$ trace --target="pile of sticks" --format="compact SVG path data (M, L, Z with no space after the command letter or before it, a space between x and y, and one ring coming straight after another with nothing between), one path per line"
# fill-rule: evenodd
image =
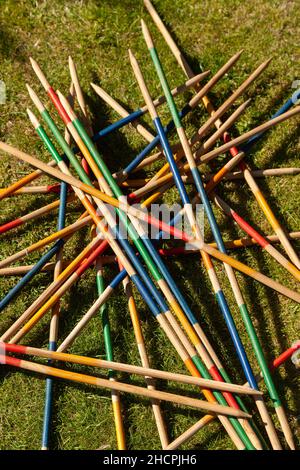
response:
M49 153L49 164L1 141L0 150L32 166L34 171L0 191L1 204L12 204L13 196L25 194L59 194L57 200L0 227L1 235L58 209L57 231L0 261L0 276L21 276L19 281L0 301L1 311L13 301L21 290L40 272L53 272L53 281L0 337L0 359L2 364L42 374L47 378L42 443L42 449L49 449L53 397L54 377L110 389L118 450L126 449L126 429L123 422L120 392L149 397L162 449L176 449L209 423L217 418L237 450L296 449L289 421L273 379L273 370L293 355L296 362L300 341L296 342L269 365L253 322L255 311L249 311L236 275L238 271L295 302L300 302L300 294L237 260L228 251L256 245L263 249L295 279L300 281L300 261L292 242L300 237L300 231L286 234L258 185L257 178L299 174L300 168L286 168L252 171L246 157L252 147L268 129L298 114L300 109L291 98L266 122L234 139L230 137L229 130L248 106L250 100L243 102L230 114L229 110L267 66L271 60L264 61L216 110L207 95L241 57L241 50L228 60L213 77L208 71L195 75L149 0L144 0L145 6L185 75L187 81L171 91L152 37L145 22L141 22L142 33L163 95L153 101L142 71L133 52L129 49L129 61L145 105L131 114L97 84L91 84L95 92L120 115L120 119L97 132L93 130L74 62L69 58L71 82L70 93L67 98L58 90L54 90L36 61L30 58L35 75L49 97L65 128L65 135L32 87L26 85L36 113L27 108L30 122ZM199 253L229 337L234 346L246 384L232 384L229 373L232 364L222 364L213 331L207 335L169 271L165 260ZM140 358L140 366L115 362L107 302L121 283L123 287ZM141 296L149 312L156 320L187 369L187 375L151 368L136 302L136 292ZM90 267L96 270L96 300L64 339L59 333L60 300ZM222 181L244 179L275 234L265 237L255 229L219 196L217 186ZM98 148L96 142L130 124L146 140L147 146L122 170L112 174ZM92 318L100 313L102 321L106 361L67 352ZM161 400L199 409L199 421L170 443L161 404ZM214 259L222 263L255 357L258 373L251 366L213 263ZM182 208L171 221L165 222L151 213L151 205L162 198L170 188L175 189ZM51 311L48 349L20 345L21 340ZM246 233L245 238L225 242L213 210L214 203ZM91 226L91 241L73 260L65 259L64 246L81 228ZM156 388L155 379L179 382L195 386L195 392L201 391L203 399L161 391ZM183 119L198 106L207 111L208 116L195 135L187 137ZM54 367L53 361L78 364L108 370L108 379ZM194 210L198 202L202 204L214 239L210 244L205 241ZM70 225L65 224L68 203L78 199L84 210L78 220ZM144 376L146 386L142 387L122 382L116 377L118 372ZM195 92L189 102L179 112L174 97L188 89ZM47 250L34 265L20 265L20 260L46 246ZM161 162L160 169L150 178L135 178L135 172L152 167L153 162ZM118 265L118 274L106 286L103 271L106 265ZM170 120L166 127L162 125L158 109L164 102L168 107ZM43 175L53 178L53 185L35 186L30 184ZM142 125L139 119L148 112L153 124L153 134ZM263 381L274 410L268 409L259 384ZM29 356L48 359L48 366L18 357ZM218 156L219 171L203 171ZM178 228L179 217L185 217L190 230ZM185 184L194 185L194 198L189 196ZM280 427L280 437L274 423L275 413ZM80 117L74 111L75 99L80 108ZM155 237L149 235L149 227L156 227ZM169 135L176 138L176 143L170 146ZM230 116L222 121L225 113Z

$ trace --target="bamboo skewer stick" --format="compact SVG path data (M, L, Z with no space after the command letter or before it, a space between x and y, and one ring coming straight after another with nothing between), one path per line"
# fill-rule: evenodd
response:
M250 172L254 178L261 178L275 176L273 177L284 176L292 176L300 174L300 168L292 167L290 168L279 168L260 170L254 170ZM150 180L149 178L142 178L138 179L128 179L120 184L122 186L130 188L137 188L145 186ZM240 170L235 170L237 171L227 173L223 178L227 181L236 180L240 180L244 179L243 174ZM215 175L212 173L203 174L203 180L206 182L210 180ZM185 183L192 183L192 177L187 175L181 175Z
M114 381L112 382L108 380L55 368L31 362L18 359L8 356L1 356L1 363L7 365L33 371L41 374L87 384L93 385L97 387L106 388L112 390L117 390L122 392L135 394L146 397L159 400L168 401L181 405L189 406L204 410L210 413L226 416L240 417L249 418L251 415L235 409L216 404L209 403L205 401L161 391L149 389L120 382Z

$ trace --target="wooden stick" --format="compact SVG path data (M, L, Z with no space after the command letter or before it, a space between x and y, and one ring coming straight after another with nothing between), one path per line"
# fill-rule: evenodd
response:
M184 108L181 113L183 117L194 108L201 99L203 95L209 91L228 71L236 62L239 58L242 52L241 50L238 53L231 57L201 90L201 92L194 96ZM92 85L98 95L124 118L128 117L129 113L114 99L100 87ZM127 167L117 174L113 175L118 179L126 177L129 172L133 171L136 165L138 165L139 159L139 154L135 159L135 165L132 161ZM138 132L148 141L152 144L151 149L157 146L159 143L158 137L149 139L143 130L136 123L135 127ZM167 126L169 129L173 128L173 124L171 120ZM161 152L155 155L155 160L161 157ZM152 158L151 163L154 161Z
M245 178L259 205L276 234L278 235L283 247L293 263L300 269L300 262L299 258L288 239L285 233L271 209L263 194L249 172L251 170L244 165L242 168ZM150 1L145 0L145 5L158 27L178 61L178 62L189 78L193 75L193 73L187 62L183 57L174 41L172 39L169 33L153 7ZM213 108L207 97L207 104L211 107L208 110L211 115ZM237 150L233 148L236 143L232 144L233 156L237 153Z
M31 265L19 266L8 268L4 268L0 269L0 276L21 276L25 274L29 271L31 270L34 265L32 263ZM44 265L40 272L48 272L53 271L55 264L55 262L49 262ZM71 261L63 261L63 266L64 268L68 266L70 262Z
M197 432L204 427L204 426L212 421L212 418L206 416L202 418L188 429L182 434L177 438L169 444L166 450L175 450L181 445L186 442ZM295 350L299 349L300 345L300 341L298 341L293 348L293 346L283 353L273 361L270 365L270 370L275 369L281 365L292 355ZM261 381L263 377L262 377L261 373L256 376L257 381Z
M224 244L227 249L236 249L245 247L258 245L258 242L254 238L246 237L240 239L225 241ZM195 254L198 252L195 250L190 250L184 246L169 248L159 250L163 256L170 256L186 254ZM274 235L269 236L265 237L267 241L274 243L279 242L278 236ZM291 232L288 234L289 238L296 240L300 238L300 232ZM217 247L216 242L207 243L215 248ZM0 270L1 275L2 270Z
M194 158L196 158L199 163L206 163L229 150L231 149L231 145L238 145L243 142L248 140L251 136L255 135L263 129L265 130L270 128L279 123L296 115L300 112L300 106L296 106L296 107L289 111L257 127L234 139L229 142L222 145L207 153L203 154L201 150L194 153ZM153 188L163 184L173 179L171 171L169 173L161 177L159 180L155 181L153 186L148 185L148 191L153 190ZM188 171L189 167L188 163L179 166L179 170L182 172ZM136 191L132 194L139 198L145 192L143 188L141 191Z
M289 168L279 168L260 170L254 170L250 172L254 178L274 177L283 176L294 176L300 174L300 168L293 167ZM150 180L149 178L131 179L121 182L121 186L128 188L139 188L145 186ZM236 171L228 173L222 178L227 181L236 180L244 180L243 172L240 170L236 170ZM190 175L181 175L184 182L187 183L191 183L194 181ZM209 181L215 175L212 173L207 173L203 175L204 182Z
M297 254L291 244L285 232L278 221L270 207L264 195L258 186L258 185L252 176L248 168L244 165L244 177L249 187L254 195L257 202L280 241L282 245L290 259L295 265L300 270L300 260Z
M66 227L65 229L55 232L41 240L30 245L26 248L19 251L1 261L0 262L0 268L3 268L35 251L40 249L49 244L61 238L66 238L74 232L80 229L85 226L91 222L91 218L85 211L76 222Z
M253 82L266 68L270 64L270 59L259 66L238 88L213 114L205 123L192 138L188 140L189 144L192 146L205 136L208 131L214 124L232 105L245 91ZM206 90L203 88L198 92L199 100L206 94ZM168 170L168 164L167 163L160 171L162 173ZM197 156L200 156L201 152L203 153L203 146L197 151ZM219 127L222 128L222 126Z
M141 362L143 368L149 368L150 364L145 344L138 311L136 305L129 279L127 275L123 282L123 286L127 299L128 307L134 332L136 342ZM169 441L165 422L159 402L152 400L152 408L157 428L161 443L163 449L167 447ZM155 389L155 383L152 377L145 375L147 386L150 389ZM122 270L122 266L120 263L119 266L120 271Z
M112 405L118 450L126 450L126 439L122 411L121 398L119 392L113 390L111 394ZM113 344L109 319L107 309L107 303L103 303L100 308L99 311L101 318L103 333L106 359L110 361L114 361L113 350ZM97 290L99 297L105 290L102 260L100 255L96 261L96 278ZM114 375L111 370L109 373L109 380L114 381L115 379ZM95 226L93 226L92 234L95 236Z
M181 93L203 80L208 74L209 76L210 71L206 71L194 76L183 84L177 87L172 90L172 96L176 96ZM127 115L124 115L123 118L127 118L132 117L132 120L127 120L129 119L124 120L124 125L137 119L147 112L147 106L145 105L132 113ZM91 85L97 94L101 97L103 96L104 101L106 101L105 98L109 96L102 88L92 82ZM159 98L155 99L154 104L156 107L162 105L165 101L165 96L160 96ZM122 119L114 124L117 125Z
M203 153L213 146L214 143L223 135L226 130L230 128L233 124L240 116L244 111L250 102L250 99L240 105L224 123L220 128L216 130L212 136L202 145ZM149 184L154 181L158 179L166 173L169 168L169 164L166 164L150 179ZM176 163L184 157L184 152L181 146L177 153Z
M134 281L149 305L153 314L154 314L167 334L168 337L193 375L197 375L196 370L178 339L170 328L171 325L167 324L166 321L172 321L172 326L177 326L169 315L167 316L168 312L162 313L150 302L137 282L137 276L132 267L123 254L109 232L104 229L101 221L94 211L91 205L87 203L86 197L78 189L74 187L75 192L93 217L93 219L105 237L108 237L109 242L116 254L121 260L122 264L126 263L126 270ZM94 314L99 305L101 305L102 298L100 297L94 305L72 332L61 345L59 349L63 350L74 340L87 320ZM69 174L67 168L57 153L47 140L47 145L53 156L58 162L59 167L63 170L65 174ZM20 331L13 339L15 341L19 340L24 333L28 332L36 320L38 315L34 315L37 317L33 319L26 325ZM238 437L234 435L229 427L230 422L225 421L220 417L225 427L239 448L243 444ZM31 116L32 121L42 136L42 130L38 122L34 116ZM204 389L204 393L209 400L215 402L215 398ZM90 155L84 151L84 153L90 164ZM104 214L105 212L105 207L99 206ZM112 286L107 291L109 295L112 290ZM46 135L43 130L43 135L46 140ZM107 219L109 221L110 214L108 214ZM103 294L105 300L106 290ZM182 333L179 327L180 336ZM83 179L87 179L86 174ZM67 148L67 155L69 152ZM80 143L78 139L78 144Z
M89 135L92 136L93 132L90 119L88 113L87 108L83 94L78 75L77 71L76 66L71 56L69 56L69 68L72 81L74 85L76 97L78 101L78 103L82 112L84 123L87 128Z
M149 390L149 389L124 383L95 377L68 371L14 358L9 356L0 356L0 362L3 364L35 372L42 374L86 384L89 384L98 387L127 393L134 394L152 399L167 401L177 404L196 408L207 411L210 413L219 415L236 417L251 418L251 415L242 411L216 404L209 403L205 401L193 398L155 390Z
M204 388L223 391L227 391L244 395L259 396L263 393L255 390L247 386L233 384L181 374L154 369L147 366L139 366L122 363L100 359L60 352L37 348L29 346L18 345L0 342L0 351L2 356L5 353L12 353L40 357L55 361L67 362L84 365L90 367L94 367L137 375L145 377L146 376L181 383L198 386Z
M20 226L32 220L34 220L45 215L59 207L60 199L50 203L25 215L4 224L0 226L0 234L3 234L10 230ZM70 194L67 198L67 202L72 202L75 198L73 194Z
M12 194L9 196L12 196L24 194L42 194L59 193L60 187L59 183L54 185L50 185L30 186L24 186L21 188L17 190Z
M91 253L97 253L100 249L100 245L106 245L100 238L95 239L83 249L79 255L68 265L60 275L57 280L51 283L45 290L23 313L6 332L2 334L0 340L2 341L6 341L12 337L24 323L28 320L41 308L48 310L58 299L58 295L54 296L53 303L47 302L50 297L58 291L63 284L72 274L76 275L76 278L84 272L85 267L88 267L91 255ZM68 283L72 283L69 279Z
M35 171L17 181L6 188L1 188L0 191L0 200L10 195L14 194L17 190L21 188L27 184L33 181L42 175L43 175L43 172L39 170L35 170ZM57 164L53 161L52 161L48 164L51 166L55 166Z
M34 265L25 265L23 266L19 266L8 268L4 268L0 269L0 276L21 276L27 273ZM110 264L116 263L117 261L116 257L113 255L102 255L101 259L102 261L103 266ZM49 262L51 263L46 263L46 265L41 269L40 273L53 271L55 263L53 262ZM67 260L62 263L64 269L68 267L72 261L71 260Z

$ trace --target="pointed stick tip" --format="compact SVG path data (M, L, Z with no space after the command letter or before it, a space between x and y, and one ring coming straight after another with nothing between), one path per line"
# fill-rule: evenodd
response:
M136 63L137 61L135 56L131 49L129 47L128 52L128 53L131 64Z
M245 107L249 105L248 104L253 100L250 98L248 98L243 104Z
M261 64L261 67L266 68L270 63L273 59L273 57L269 57L268 59Z
M56 92L62 105L65 109L70 118L73 120L76 116L70 104L65 96L58 90L56 90Z
M39 122L37 118L34 113L29 109L31 108L27 108L26 111L29 118L34 127L35 128L39 127Z
M154 43L153 42L152 37L148 28L144 20L142 19L141 18L141 23L142 31L144 38L148 48L150 49L154 47Z
M73 82L77 79L77 75L76 66L71 56L69 56L68 59L69 70L70 72L71 78Z
M31 87L27 82L26 85L30 97L32 101L37 108L40 113L44 111L45 109L45 107L34 90Z
M25 84L27 89L30 95L33 91L33 88L32 90L31 86L27 83Z

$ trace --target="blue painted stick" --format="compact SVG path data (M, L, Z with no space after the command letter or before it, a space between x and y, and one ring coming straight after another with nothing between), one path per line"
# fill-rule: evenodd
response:
M22 278L2 299L0 302L0 312L15 298L22 288L26 286L36 274L40 272L43 267L60 249L64 244L63 240L58 240L51 249L40 258L40 259Z
M53 385L54 383L52 378L46 378L45 397L44 416L43 420L42 443L41 450L49 450L49 443L51 420L52 411L53 395ZM68 185L62 182L60 188L60 202L58 219L57 230L62 230L65 226L66 204L67 195L68 191ZM51 320L50 325L49 346L49 350L55 351L57 346L55 334L52 338L52 322L54 319L55 312ZM59 308L59 304L57 304L53 307L54 311ZM62 249L64 244L62 243L59 251L58 252L58 257ZM57 324L55 325L54 329L56 333Z

